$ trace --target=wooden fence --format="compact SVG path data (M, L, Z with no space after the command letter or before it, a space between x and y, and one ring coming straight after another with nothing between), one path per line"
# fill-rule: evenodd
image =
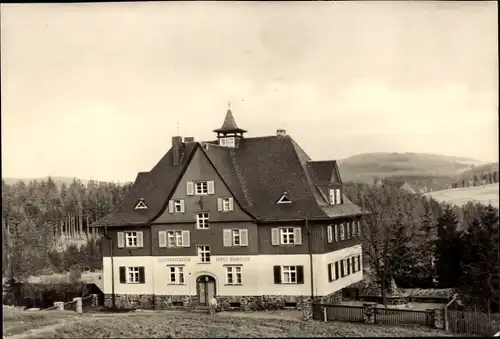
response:
M454 310L448 310L447 319L449 331L455 334L490 336L500 331L500 314L490 314L479 312L469 312Z
M376 324L388 324L395 325L400 324L434 326L433 310L425 311L381 308L373 307L373 322ZM366 319L364 306L354 306L325 304L316 304L313 308L313 319L323 321L337 321L360 322L369 322Z

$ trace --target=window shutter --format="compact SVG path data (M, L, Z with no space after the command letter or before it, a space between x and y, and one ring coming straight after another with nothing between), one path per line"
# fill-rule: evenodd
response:
M329 202L331 205L335 204L335 200L334 200L335 198L334 191L335 190L331 189L329 191Z
M328 225L327 228L327 239L328 243L331 243L333 239L332 229L332 225Z
M182 233L182 247L190 247L190 231L188 230L183 230Z
M121 266L120 268L119 266L119 275L120 283L125 283L127 282L126 277L126 267Z
M167 232L165 231L159 231L158 233L159 243L159 247L161 248L163 248L167 247Z
M296 266L297 270L297 284L304 284L304 271L303 266Z
M347 275L350 275L351 271L351 262L350 258L348 258L346 259Z
M223 232L223 246L226 247L231 247L232 245L232 230L230 229L224 229Z
M335 190L336 198L336 204L340 204L342 203L341 198L341 189L337 189Z
M172 214L174 213L174 201L172 200L169 201L169 207L168 205L169 211L169 213Z
M302 244L301 229L300 227L296 227L295 229L294 227L294 244L299 245L301 245Z
M124 232L117 232L117 247L119 248L123 248L124 246Z
M334 228L334 238L335 242L338 242L339 240L339 225L335 225L333 226Z
M277 228L272 228L271 231L271 242L273 246L278 246L279 244L279 229Z
M229 200L229 210L232 211L234 210L234 201L233 197L230 197Z
M361 269L361 255L358 255L357 258L358 258L357 261L358 271L362 270Z
M332 278L332 264L328 264L328 280L330 283L333 279Z
M248 246L248 230L246 229L240 229L240 246Z
M181 206L181 213L185 213L185 200L180 200Z
M189 196L194 195L194 183L192 182L187 182L186 185L186 194Z
M145 282L145 268L143 267L139 267L139 283L144 284Z
M281 284L281 266L275 266L273 267L274 277L274 284Z
M341 277L344 277L345 273L344 266L344 260L340 260L340 271Z
M144 246L143 243L143 232L141 231L139 232L137 232L137 246L138 248L142 248Z
M214 185L214 181L208 181L207 184L207 190L209 195L213 195L215 193L214 190L215 192Z
M219 212L223 210L222 203L222 198L217 198L217 209Z
M337 280L339 277L339 262L337 262L339 261L335 262L335 275L334 280Z
M353 273L356 273L356 257L352 257L351 260L351 265Z

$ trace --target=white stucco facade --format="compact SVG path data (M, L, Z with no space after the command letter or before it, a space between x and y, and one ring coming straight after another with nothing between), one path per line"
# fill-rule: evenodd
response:
M113 257L114 265L114 294L143 294L166 295L197 295L196 280L201 275L210 275L216 279L216 294L225 296L280 295L300 296L311 294L311 279L310 256L306 255L265 255L243 256L211 256L211 263L200 263L197 256L183 257L161 257L143 256ZM341 289L363 279L362 270L329 283L327 264L352 256L361 255L361 246L357 245L330 253L313 255L314 295L319 296L324 296ZM275 284L273 267L277 265L282 266L303 266L303 284ZM120 283L119 266L131 267L144 266L144 283L136 284ZM240 265L242 274L242 285L228 285L226 279L226 265ZM169 267L172 265L183 265L184 285L168 285ZM112 293L111 257L104 257L103 263L104 294Z

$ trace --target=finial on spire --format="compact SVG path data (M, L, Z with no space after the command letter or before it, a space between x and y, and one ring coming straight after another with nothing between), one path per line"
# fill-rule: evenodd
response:
M231 103L229 99L228 102L228 112L231 108Z

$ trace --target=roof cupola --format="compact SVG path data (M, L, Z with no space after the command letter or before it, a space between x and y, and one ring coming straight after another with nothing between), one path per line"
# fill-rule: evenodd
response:
M247 131L238 127L233 116L229 101L228 105L228 109L222 126L218 129L212 130L217 133L217 136L219 145L227 147L236 147L241 139L243 139L243 134L247 132Z

